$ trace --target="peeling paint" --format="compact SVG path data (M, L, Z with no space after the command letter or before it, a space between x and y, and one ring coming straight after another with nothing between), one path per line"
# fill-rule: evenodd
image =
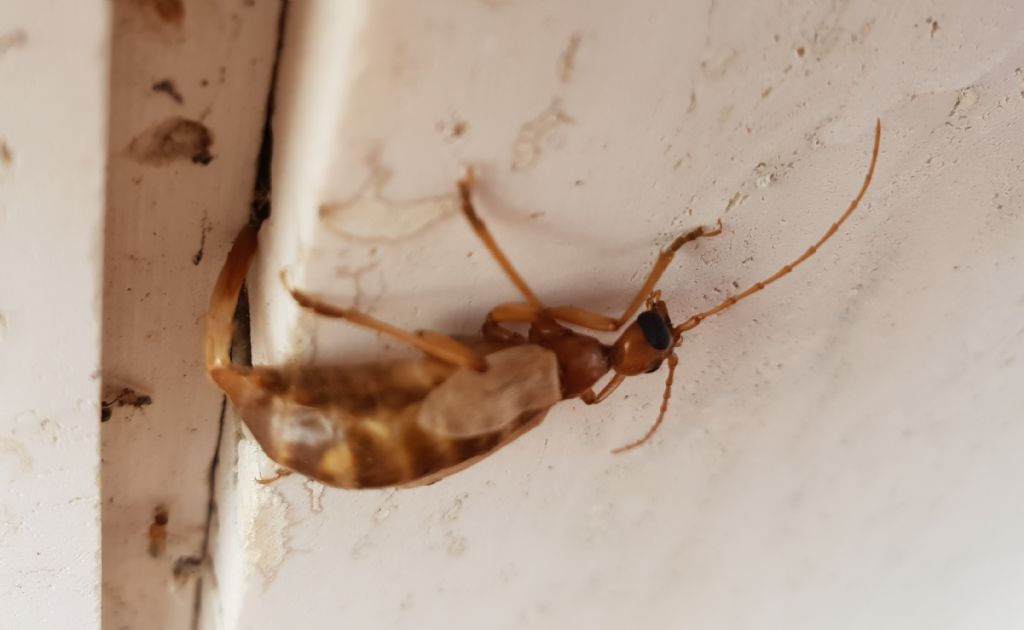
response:
M240 526L243 553L247 563L258 571L264 578L266 582L272 581L288 553L289 506L282 494L270 486L249 486L241 491L236 523Z
M60 441L62 432L61 425L47 417L40 420L39 427L41 435L51 444L56 444Z
M393 511L391 507L386 505L381 505L378 509L374 514L374 520L378 523L383 522L389 518Z
M34 467L34 462L26 447L21 441L12 437L0 438L0 462L8 462L6 467L10 467L10 474L5 475L8 481L18 478L31 473Z
M575 69L575 63L582 37L580 33L577 32L572 34L566 47L559 58L557 66L559 79L563 83L568 83L572 80Z
M0 504L0 540L8 541L18 534L22 531L25 519L16 511L7 504Z
M468 497L468 493L462 493L455 497L452 504L442 516L442 521L449 523L453 523L457 521L459 517L464 504Z
M563 111L557 99L535 117L523 124L513 145L511 162L513 171L524 171L534 167L545 150L556 148L562 144L563 140L558 133L561 128L575 121Z
M349 557L353 560L359 560L365 557L370 550L374 548L371 538L368 534L365 534L358 539L357 539L349 551Z
M948 115L951 118L965 118L970 111L978 104L980 97L977 90L973 86L969 86L958 92L956 99Z
M387 241L408 238L424 230L445 217L458 212L458 200L455 194L424 198L406 202L396 201L386 198L382 191L390 178L390 173L375 164L369 180L352 199L321 204L319 215L325 227L331 232L343 237L359 240L372 241L382 240Z
M462 536L450 536L446 550L447 554L452 557L458 557L463 555L466 550L466 539Z
M726 50L714 52L700 62L700 69L702 74L707 81L716 81L725 77L732 65L739 59L740 55L739 51L731 48Z
M303 484L308 494L309 500L309 508L311 513L317 514L322 512L324 508L323 503L323 498L326 487L316 480L307 478Z
M726 206L723 212L723 215L728 213L737 207L741 205L749 196L737 191L728 201Z

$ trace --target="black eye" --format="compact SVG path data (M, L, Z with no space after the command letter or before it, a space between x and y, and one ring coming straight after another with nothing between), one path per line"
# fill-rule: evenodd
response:
M660 351L667 350L671 345L672 341L671 332L667 324L660 315L653 311L644 311L638 316L637 321L646 338L647 343L654 349Z

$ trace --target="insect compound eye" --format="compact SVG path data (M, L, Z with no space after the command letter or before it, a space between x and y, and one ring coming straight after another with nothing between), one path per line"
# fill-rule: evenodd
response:
M655 350L662 351L669 349L672 343L672 338L670 329L664 319L657 313L653 311L644 311L637 317L637 323L640 327L648 344Z

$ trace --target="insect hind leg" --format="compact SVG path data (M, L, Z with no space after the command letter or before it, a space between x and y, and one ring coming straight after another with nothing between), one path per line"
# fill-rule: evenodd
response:
M384 334L418 349L431 357L459 366L481 371L486 369L486 363L483 357L464 344L448 336L428 331L407 331L372 317L355 309L341 307L330 304L300 290L291 287L284 272L281 275L282 281L294 300L302 307L325 317L345 320L358 326Z
M241 290L256 252L257 242L257 231L247 224L236 238L225 263L219 275L211 297L206 321L204 342L206 365L208 370L233 367L230 356L233 330L234 315Z

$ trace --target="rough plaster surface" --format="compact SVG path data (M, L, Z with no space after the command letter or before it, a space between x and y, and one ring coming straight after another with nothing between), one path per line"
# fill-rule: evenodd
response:
M291 476L265 488L251 480L274 471L251 447L237 449L237 477L225 476L221 501L250 506L221 516L217 567L225 627L477 628L641 627L664 628L1016 628L1023 622L1024 552L1020 451L1024 336L1023 185L1024 7L1012 2L632 2L312 2L292 2L278 97L273 220L264 227L252 301L256 361L339 360L387 354L389 343L340 323L323 323L294 311L276 277L284 266L307 288L404 326L470 333L490 306L517 296L449 204L455 178L466 163L478 167L480 211L541 299L615 313L628 301L661 246L681 231L722 218L726 234L682 252L660 286L677 320L765 277L805 249L846 207L867 168L874 119L886 126L878 172L862 208L824 250L787 279L687 335L669 417L652 444L618 457L607 451L640 435L656 415L664 374L632 379L599 408L563 402L541 427L481 464L434 486L406 491L343 492Z
M108 11L104 1L77 2L73 11L62 2L4 3L0 8L0 334L0 619L4 628L100 628L99 387L102 235L108 62Z

